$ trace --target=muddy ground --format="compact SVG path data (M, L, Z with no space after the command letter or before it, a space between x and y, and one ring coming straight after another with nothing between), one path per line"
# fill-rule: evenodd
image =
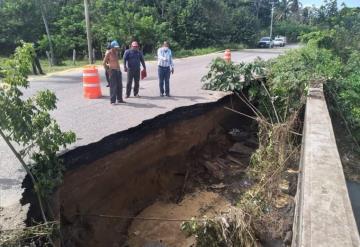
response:
M210 135L207 143L200 149L196 151L197 157L188 165L187 176L182 189L177 196L178 198L168 199L159 199L136 216L128 229L128 240L126 246L136 247L151 246L160 246L183 247L195 246L195 237L188 237L180 229L181 223L192 218L213 217L228 212L231 206L236 206L244 192L252 186L252 182L246 175L251 155L257 148L256 127L252 126L254 128L225 130L218 129ZM281 186L288 193L284 193L276 199L276 208L272 209L272 217L278 217L269 220L275 222L275 226L256 226L259 240L265 246L286 246L290 243L293 214L293 199L296 189L290 192L290 185L289 180L284 179ZM294 174L296 178L296 171L288 169L288 174ZM293 187L297 180L292 180Z
M83 147L66 154L65 159L67 167L63 183L54 196L53 209L61 222L61 230L64 237L64 247L120 246L194 246L194 237L187 238L180 230L180 223L194 217L213 216L227 211L230 205L236 206L245 191L254 184L246 175L251 155L257 147L257 126L251 121L224 109L224 105L245 113L247 108L229 97L213 104L202 104L178 109L148 121L137 127L108 137L98 143ZM259 240L266 246L279 246L290 241L294 207L293 201L296 191L296 172L288 172L280 189L283 193L275 201L274 206L267 209L272 212L254 226Z

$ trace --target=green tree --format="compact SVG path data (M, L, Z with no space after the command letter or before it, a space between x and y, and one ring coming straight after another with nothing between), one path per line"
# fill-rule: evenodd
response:
M54 46L54 54L59 64L67 56L71 57L69 53L74 49L78 51L85 51L87 47L86 34L85 30L84 9L83 5L78 3L71 5L67 5L60 8L59 15L58 19L53 21L53 30L56 30L52 36L51 34L51 39ZM40 43L43 50L49 49L47 48L50 47L49 40L47 36L43 36Z
M37 40L42 34L44 30L41 21L41 16L33 1L22 0L16 1L4 0L0 2L0 49L2 54L7 55L11 54L14 49L20 42L20 40L24 40L29 42L33 42Z
M46 198L61 181L62 177L63 167L60 159L58 158L57 153L61 148L75 141L75 134L71 132L62 132L54 119L50 115L49 111L56 109L56 96L48 90L42 91L33 96L28 97L24 97L21 89L29 87L29 83L27 77L34 52L32 45L28 43L24 43L17 48L13 58L7 60L2 70L4 77L0 83L0 136L4 139L31 179L38 198L39 204L44 222L47 222L46 210L43 202Z
M278 4L276 9L275 10L275 19L278 20L287 20L288 17L290 13L291 9L291 1L287 0L281 0Z

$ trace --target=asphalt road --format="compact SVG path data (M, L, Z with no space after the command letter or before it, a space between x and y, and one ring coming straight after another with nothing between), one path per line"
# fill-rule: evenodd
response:
M223 53L215 53L207 55L180 59L175 59L175 73L171 76L170 83L171 97L160 97L158 83L156 62L147 62L148 77L140 83L140 98L131 97L124 100L128 103L110 106L109 90L105 85L104 70L100 67L102 98L89 100L83 97L82 78L81 68L45 76L30 77L30 88L26 90L25 95L31 95L40 90L49 89L57 94L58 100L57 109L52 113L63 130L73 130L77 136L77 141L70 148L95 142L110 134L118 132L138 125L144 120L149 119L172 110L177 107L214 101L222 97L224 93L201 90L201 77L207 73L209 63L217 56L223 57ZM19 202L22 192L21 184L25 173L2 139L0 142L0 229L17 227L21 225L21 220L25 217L28 205L20 206ZM271 59L281 54L286 50L295 46L283 48L245 50L232 53L232 61L237 62L249 62L258 57L265 59ZM126 83L126 73L123 73L123 87Z

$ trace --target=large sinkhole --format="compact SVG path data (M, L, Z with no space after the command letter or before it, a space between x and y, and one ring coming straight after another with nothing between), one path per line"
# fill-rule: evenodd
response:
M53 199L53 210L61 222L61 230L63 238L62 246L135 246L192 246L195 242L194 238L185 236L180 230L181 222L193 217L212 216L225 212L230 205L236 205L242 192L251 186L251 182L245 179L245 171L249 164L251 155L257 147L257 128L256 123L224 108L226 106L242 112L248 112L247 107L239 102L232 96L227 96L217 102L183 107L149 120L134 128L111 135L96 143L74 149L63 156L67 168L63 183L58 189ZM287 220L282 221L282 234L291 229L293 205L291 205L287 215ZM275 243L281 236L266 236L267 243Z

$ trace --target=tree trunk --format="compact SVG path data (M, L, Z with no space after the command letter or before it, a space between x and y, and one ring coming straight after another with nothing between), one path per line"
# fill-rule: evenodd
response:
M28 175L29 175L34 187L35 192L37 197L41 213L44 223L46 223L47 225L48 221L45 212L44 204L39 191L36 191L35 187L37 186L37 182L30 169L26 164L24 160L23 160L21 156L16 150L12 144L9 139L1 129L0 130L0 135L4 140L15 156L21 164L24 169ZM47 236L50 243L54 246L53 241L50 235Z
M259 17L260 4L260 0L258 0L255 2L256 16L258 19Z

